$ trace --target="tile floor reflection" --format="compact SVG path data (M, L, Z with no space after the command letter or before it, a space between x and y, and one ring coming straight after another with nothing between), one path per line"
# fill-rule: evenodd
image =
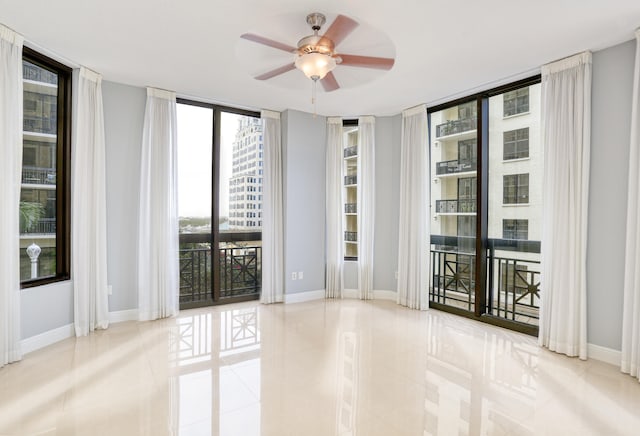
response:
M640 425L640 383L611 366L594 360L584 362L539 349L534 338L433 310L426 312L411 311L386 301L368 302L345 300L267 306L251 303L184 311L176 318L144 323L119 323L85 338L69 339L27 355L23 361L0 369L0 435L393 435L636 435Z

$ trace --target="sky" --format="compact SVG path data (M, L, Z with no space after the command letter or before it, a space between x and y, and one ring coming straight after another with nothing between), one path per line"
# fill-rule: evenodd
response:
M178 138L178 204L180 217L209 217L211 213L212 148L213 114L213 109L184 104L177 104ZM239 121L240 115L223 112L221 128L220 185L220 216L228 216L229 206L228 197L232 163L232 147Z

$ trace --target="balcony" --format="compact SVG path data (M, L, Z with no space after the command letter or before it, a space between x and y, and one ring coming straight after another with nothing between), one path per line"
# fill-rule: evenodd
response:
M22 184L30 184L49 185L56 186L56 169L52 168L46 168L27 166L23 166L22 173Z
M40 218L34 225L30 227L28 231L21 232L21 234L26 235L56 235L56 218Z
M356 185L357 183L357 175L351 175L349 176L345 176L344 178L344 182L345 186Z
M466 118L455 120L449 120L442 124L436 125L436 137L438 138L452 135L465 132L467 131L476 130L477 126L477 117L470 118Z
M344 240L347 242L357 242L357 232L349 231L345 231L344 234Z
M536 327L538 324L540 300L540 242L498 239L489 239L487 243L487 284L485 289L486 307L486 315ZM454 247L464 247L476 242L475 238L463 237L431 235L431 268L430 301L470 311L474 311L475 297L475 266L476 258L475 254L462 249L456 252Z
M344 158L347 158L357 156L358 148L357 146L352 146L344 149Z
M25 115L23 121L23 130L26 132L39 133L55 135L57 132L57 120L54 118L34 117Z
M436 162L436 175L444 175L462 173L476 171L477 167L477 160L449 160L449 161Z
M219 295L216 300L238 298L257 298L261 291L261 243L259 234L249 233L220 233L219 260ZM190 234L181 236L179 253L180 289L180 303L204 303L213 301L211 234Z
M27 63L23 63L23 79L32 81L52 84L57 85L58 81L57 74L49 71L37 66Z
M357 203L346 203L345 206L345 213L348 214L356 214L357 212Z
M457 200L436 200L436 213L441 214L471 214L476 213L476 199L459 199Z

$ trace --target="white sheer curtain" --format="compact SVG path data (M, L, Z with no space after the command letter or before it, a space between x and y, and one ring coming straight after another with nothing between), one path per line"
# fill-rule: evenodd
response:
M358 147L359 162L357 178L358 182L358 213L357 217L358 241L358 272L359 298L365 300L374 299L373 279L375 206L375 118L371 116L358 118Z
M96 329L106 329L109 324L107 278L106 211L105 172L105 137L101 80L102 76L83 67L80 69L77 90L77 106L73 147L72 178L73 183L72 244L73 259L72 264L74 296L74 322L76 336L83 336Z
M172 92L147 87L147 100L145 113L141 159L138 258L138 296L140 320L150 320L172 316L178 313L179 272L178 257L177 159L177 141L176 94Z
M429 168L428 123L426 108L424 104L404 111L402 115L399 222L399 246L397 304L425 311L428 307L430 231L429 226Z
M8 363L21 359L20 340L20 314L19 209L22 165L23 95L22 68L22 57L23 37L0 24L0 146L1 150L0 169L0 368Z
M587 359L586 298L586 262L588 195L590 150L591 62L591 53L585 52L542 67L542 129L544 164L541 270L541 285L542 293L540 315L539 344L554 351L583 359Z
M638 196L640 195L640 30L636 30L636 47L634 81L632 99L630 152L629 161L629 177L627 215L627 230L625 268L624 302L623 311L622 342L621 371L640 379L640 214L638 209L640 205Z
M261 116L263 123L263 144L264 158L262 224L262 279L261 302L265 304L284 302L284 292L283 209L283 187L281 130L280 113L263 110Z
M343 216L342 211L343 203L342 199L343 183L343 132L342 119L337 117L329 117L327 121L326 179L326 283L326 298L342 298L344 285L343 278L343 227L342 222Z

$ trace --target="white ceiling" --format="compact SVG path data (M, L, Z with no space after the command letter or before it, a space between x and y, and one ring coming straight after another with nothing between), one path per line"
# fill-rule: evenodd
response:
M328 115L389 115L418 104L436 102L469 90L529 74L548 62L588 49L596 51L634 38L634 30L640 26L640 0L407 0L401 1L377 0L113 0L98 2L83 0L0 0L0 22L24 35L28 45L47 51L77 65L81 64L103 74L105 80L140 86L151 86L174 90L182 96L247 108L290 109L312 112L310 82L296 69L273 81L257 81L251 77L268 61L270 51L281 57L283 52L263 47L254 66L247 59L239 35L252 32L295 46L298 40L310 32L304 20L309 12L323 12L330 19L338 14L346 15L387 37L384 50L395 50L396 63L390 71L384 73L343 67L344 88L326 94L318 87L317 113ZM343 44L354 54L382 55L355 31ZM366 83L357 84L360 74Z

